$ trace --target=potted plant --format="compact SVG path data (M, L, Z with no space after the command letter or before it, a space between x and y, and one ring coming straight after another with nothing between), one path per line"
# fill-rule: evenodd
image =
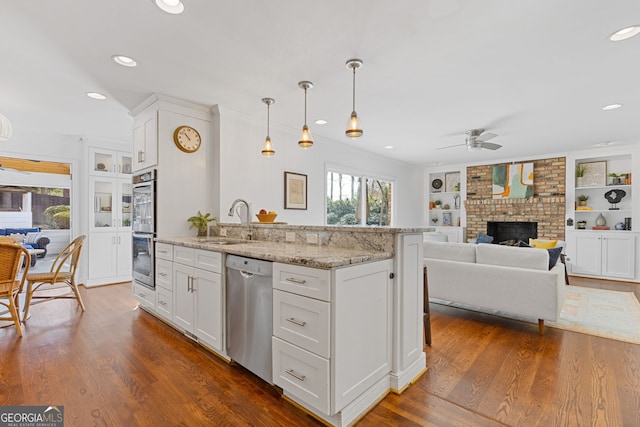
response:
M442 201L440 200L436 200L434 201L435 207L436 209L440 209L442 204Z
M207 230L209 221L210 222L218 220L216 217L212 217L210 213L202 214L199 210L197 215L190 217L187 221L191 223L190 228L197 228L197 236L207 236Z
M586 165L582 164L578 164L576 167L575 171L576 179L576 186L581 188L582 184L583 178L586 171Z
M589 196L585 195L579 195L578 198L578 205L581 206L585 206L587 205L587 201L589 198Z
M612 178L611 184L614 185L621 185L622 183L622 178L626 177L626 174L622 174L610 173L607 175L611 178Z

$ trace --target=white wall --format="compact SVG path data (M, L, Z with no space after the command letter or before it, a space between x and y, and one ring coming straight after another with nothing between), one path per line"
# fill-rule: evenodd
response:
M233 201L238 197L249 201L253 215L261 209L278 212L277 220L297 225L325 225L325 164L340 165L359 171L395 178L394 199L394 226L410 227L423 225L422 212L422 202L423 170L419 168L356 148L360 145L366 144L366 140L350 142L343 144L313 134L314 146L306 150L298 147L299 134L293 130L271 125L270 134L276 153L271 159L260 155L266 134L266 122L262 120L216 106L214 112L216 125L220 126L219 141L216 141L220 165L220 193L217 199L217 214L221 222L239 222L238 217L230 218L227 213ZM307 174L308 210L284 210L284 175L285 171Z

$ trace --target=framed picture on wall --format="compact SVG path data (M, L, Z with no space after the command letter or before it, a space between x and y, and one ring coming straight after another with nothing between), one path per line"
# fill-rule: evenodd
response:
M284 186L285 190L284 201L284 209L292 209L307 210L307 175L290 172L284 172Z
M448 192L455 192L460 191L460 173L458 172L453 172L451 173L446 173L445 176L445 191Z
M581 163L577 166L583 170L583 176L579 180L579 186L583 187L596 186L606 186L607 174L607 161L597 161L593 162Z

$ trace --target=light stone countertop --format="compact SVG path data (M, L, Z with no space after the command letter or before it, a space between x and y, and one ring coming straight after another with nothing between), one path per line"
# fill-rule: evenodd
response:
M301 265L315 268L328 269L353 264L389 259L395 255L391 252L331 247L318 245L298 244L255 240L244 243L226 244L215 243L215 241L238 241L238 239L227 239L219 237L177 237L173 238L158 238L157 242L213 251L284 263Z

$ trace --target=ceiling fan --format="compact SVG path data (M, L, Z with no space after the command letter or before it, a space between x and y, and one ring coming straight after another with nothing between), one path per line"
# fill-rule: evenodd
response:
M489 142L485 142L499 135L487 132L485 134L485 129L473 129L465 132L467 136L464 144L458 144L450 146L442 147L438 148L438 150L461 146L466 146L468 151L473 152L480 151L483 149L496 150L502 147L501 145Z

